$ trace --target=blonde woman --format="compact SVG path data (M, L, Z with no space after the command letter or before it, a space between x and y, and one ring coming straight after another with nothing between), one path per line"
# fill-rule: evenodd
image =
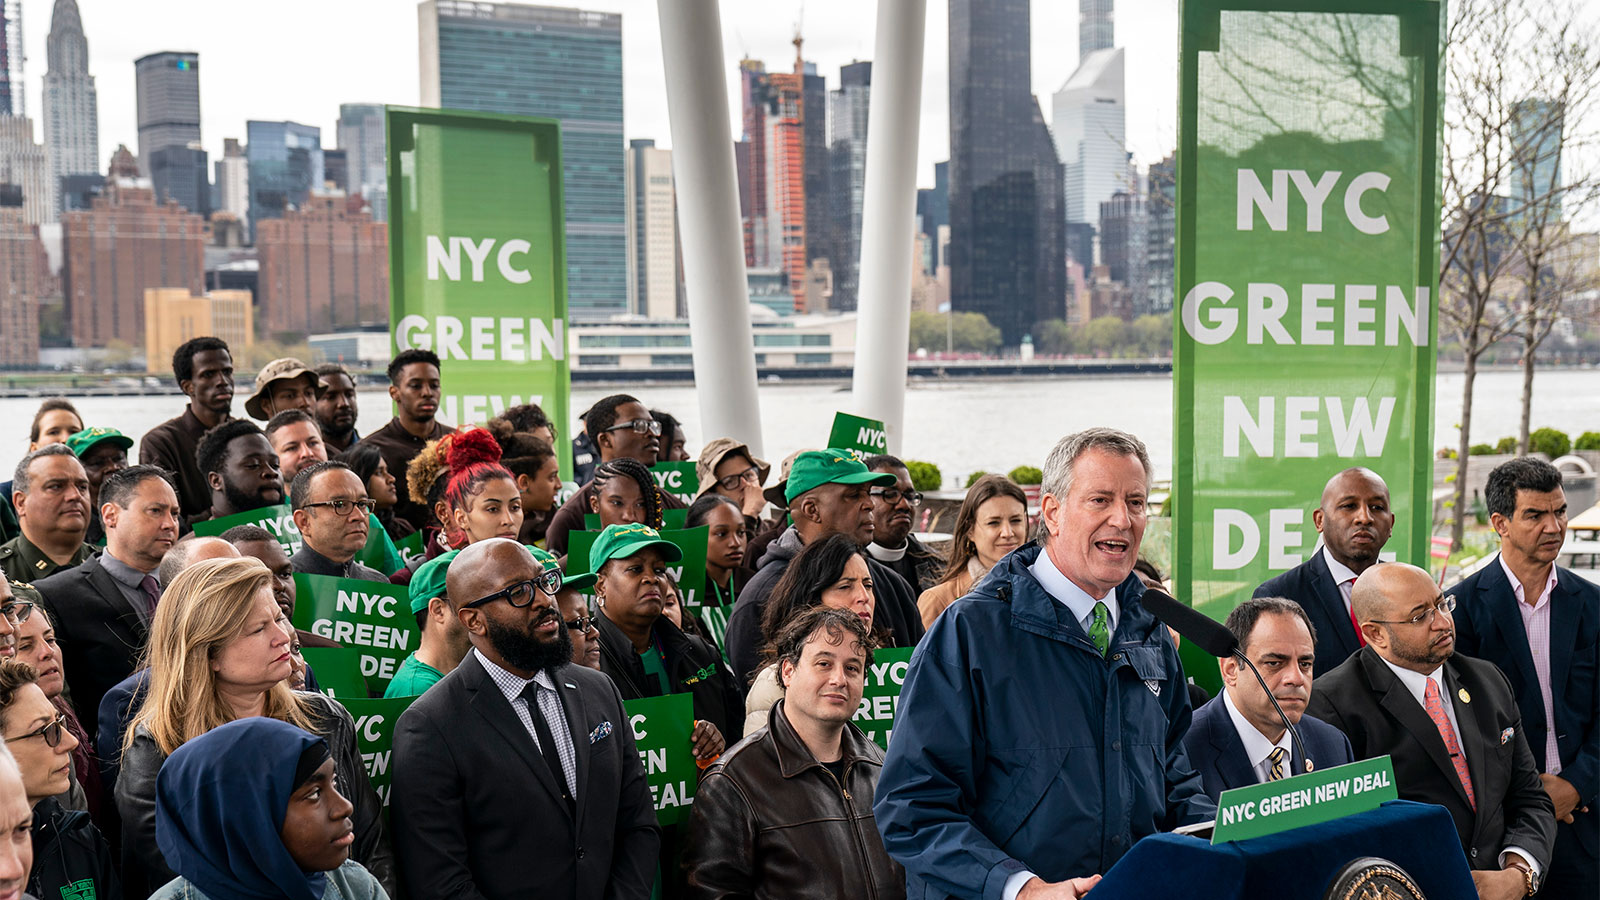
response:
M156 778L164 760L187 741L233 720L261 716L289 723L325 738L334 757L337 788L355 804L353 858L367 866L390 892L394 883L391 850L381 828L381 804L371 786L356 744L354 721L342 706L319 694L292 691L287 682L292 670L292 632L273 596L270 571L255 558L206 560L185 570L167 587L153 619L146 656L150 670L149 693L128 731L115 795L124 830L124 878L134 891L137 877L145 874L143 890L152 891L175 877L155 841Z

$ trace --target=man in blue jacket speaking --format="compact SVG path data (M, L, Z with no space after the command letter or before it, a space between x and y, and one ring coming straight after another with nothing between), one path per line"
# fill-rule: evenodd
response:
M1178 654L1164 626L1141 606L1142 584L1132 571L1146 524L1150 463L1143 442L1123 432L1098 427L1066 437L1051 451L1044 468L1040 543L1015 550L939 618L913 653L876 797L875 812L886 850L907 869L907 898L979 898L1001 900L1080 897L1140 837L1214 817L1215 810L1183 748L1192 713Z

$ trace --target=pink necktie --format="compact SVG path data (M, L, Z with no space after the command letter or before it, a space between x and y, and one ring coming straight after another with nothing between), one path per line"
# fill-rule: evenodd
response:
M1444 710L1437 682L1429 677L1425 693L1425 709L1440 733L1455 769L1456 773L1468 799L1469 806L1475 813L1475 799L1468 768L1455 732Z

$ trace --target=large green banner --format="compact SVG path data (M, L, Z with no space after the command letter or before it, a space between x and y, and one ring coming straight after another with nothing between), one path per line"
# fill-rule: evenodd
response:
M365 763L372 786L380 798L383 806L389 805L392 776L391 757L396 724L401 715L417 697L384 699L343 699L339 701L355 720L357 745Z
M1328 478L1349 467L1369 467L1389 485L1396 523L1384 556L1426 565L1431 509L1431 441L1438 271L1438 108L1440 3L1429 0L1278 0L1282 10L1256 0L1184 0L1182 11L1175 308L1174 559L1178 594L1219 619L1267 578L1303 562L1319 544L1312 516Z
M624 701L624 706L653 798L659 824L666 825L688 820L698 779L698 770L693 756L691 739L694 723L692 695L686 693Z
M562 430L570 424L566 273L560 128L554 120L391 107L387 111L390 210L391 318L395 351L416 347L434 350L442 361L442 390L438 419L450 424L482 423L511 406L536 402ZM570 442L557 441L562 471L571 475Z
M863 696L852 721L872 740L887 750L897 712L898 701L908 669L912 648L886 648L874 651L874 660L866 672Z
M406 588L378 582L296 573L296 606L293 618L295 626L361 651L361 674L367 679L370 692L380 697L399 664L420 645L415 619L411 612Z

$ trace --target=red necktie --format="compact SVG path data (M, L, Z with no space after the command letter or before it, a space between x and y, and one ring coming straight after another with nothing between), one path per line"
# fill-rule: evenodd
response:
M1363 647L1367 644L1362 633L1361 628L1353 609L1353 604L1350 610L1350 615L1352 623L1358 643L1358 647ZM1345 583L1352 585L1352 590L1355 579L1351 579Z
M1468 800L1469 806L1475 813L1475 799L1468 768L1455 732L1444 710L1437 682L1429 677L1425 692L1425 709L1437 727Z

